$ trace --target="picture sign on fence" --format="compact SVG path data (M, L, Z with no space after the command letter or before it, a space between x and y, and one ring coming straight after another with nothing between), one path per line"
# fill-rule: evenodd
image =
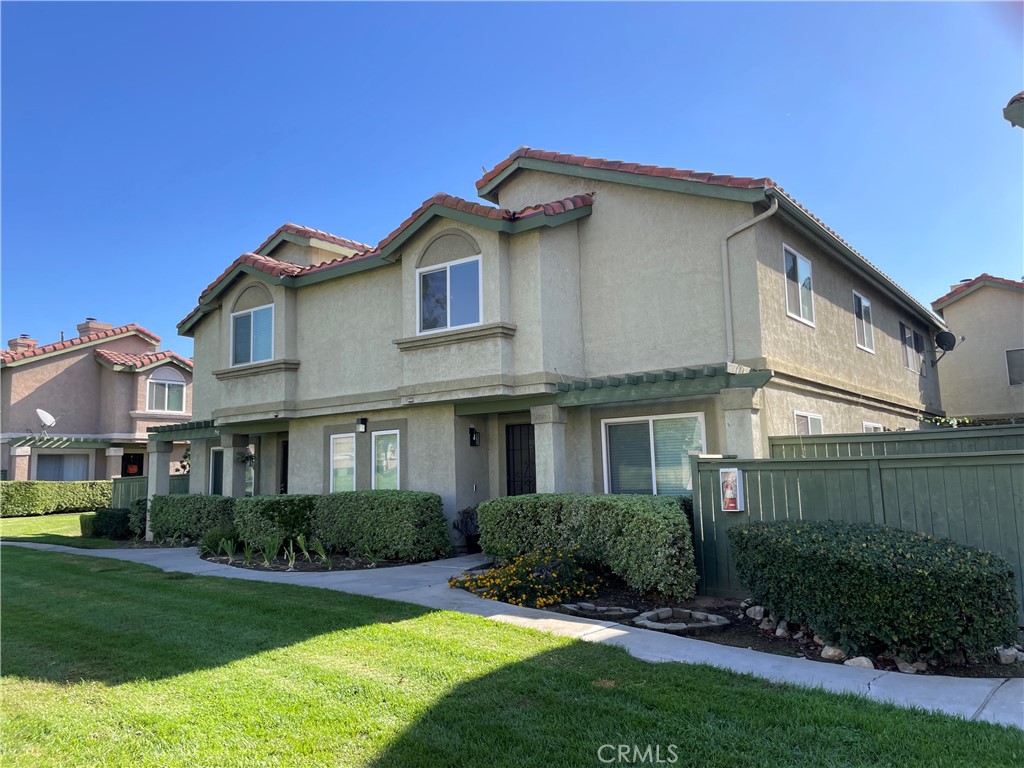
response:
M723 468L719 470L722 505L722 511L745 511L742 471L737 468Z

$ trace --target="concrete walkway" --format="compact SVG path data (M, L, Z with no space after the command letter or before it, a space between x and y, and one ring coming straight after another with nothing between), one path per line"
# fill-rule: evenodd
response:
M587 641L620 645L637 658L651 662L702 663L771 680L833 691L855 693L877 701L932 710L972 720L981 720L1024 728L1024 678L957 678L941 676L911 676L896 672L874 671L775 655L655 632L610 622L579 618L485 600L464 590L448 588L448 578L488 561L485 555L473 555L414 565L357 571L303 572L265 572L212 563L199 558L195 548L86 550L62 546L3 541L7 545L78 555L116 559L149 565L165 571L314 587L418 604L429 608L455 611Z

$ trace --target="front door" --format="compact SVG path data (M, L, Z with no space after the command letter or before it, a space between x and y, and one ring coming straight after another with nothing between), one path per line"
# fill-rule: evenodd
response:
M506 426L506 455L507 475L506 494L510 496L536 493L534 439L534 426L530 424L511 424Z

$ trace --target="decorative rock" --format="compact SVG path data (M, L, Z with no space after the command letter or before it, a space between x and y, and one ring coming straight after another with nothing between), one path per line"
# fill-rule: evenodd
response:
M895 656L894 661L899 672L906 674L916 674L918 670L915 666L909 663L900 656Z
M634 619L634 623L639 627L676 634L695 634L722 629L731 622L719 615L699 612L693 612L684 609L662 608L646 612L641 614Z
M591 612L595 610L595 605L588 603L579 603L578 606L580 610L587 611Z
M1015 648L996 648L996 654L999 663L1005 665L1016 663L1018 659L1018 653Z
M756 621L759 621L763 619L765 615L764 608L761 606L753 606L746 609L746 615L750 618Z
M639 613L636 609L614 606L595 606L588 604L562 604L561 607L567 614L614 621L622 621L631 619ZM583 605L589 605L593 610L586 610Z
M911 666L915 668L918 672L923 672L928 670L928 664L922 661L918 661L911 664Z
M785 620L781 620L778 624L775 631L775 636L782 638L786 638L790 637L790 633L788 628L788 624Z
M769 613L768 618L772 623L773 625L777 625L780 620L780 617L773 613Z
M846 653L837 647L827 645L822 648L821 654L821 658L830 661L842 661L846 659Z
M874 664L868 657L860 656L846 660L843 665L848 666L867 669L875 669Z
M749 598L742 601L741 600L740 607L741 610L745 610L753 604L751 599Z
M793 635L793 639L796 640L802 640L806 637L803 631L799 631Z
M765 618L760 622L759 628L763 630L771 630L775 628L775 623L769 618Z
M813 642L820 647L825 646L826 644L825 640L816 634L813 637Z

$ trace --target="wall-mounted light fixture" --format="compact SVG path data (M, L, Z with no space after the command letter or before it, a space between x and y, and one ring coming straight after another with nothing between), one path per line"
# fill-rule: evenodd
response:
M356 432L361 433L366 433L368 424L368 419L364 417L356 418Z
M478 430L473 427L469 427L469 444L473 447L477 447L481 445L481 434Z

